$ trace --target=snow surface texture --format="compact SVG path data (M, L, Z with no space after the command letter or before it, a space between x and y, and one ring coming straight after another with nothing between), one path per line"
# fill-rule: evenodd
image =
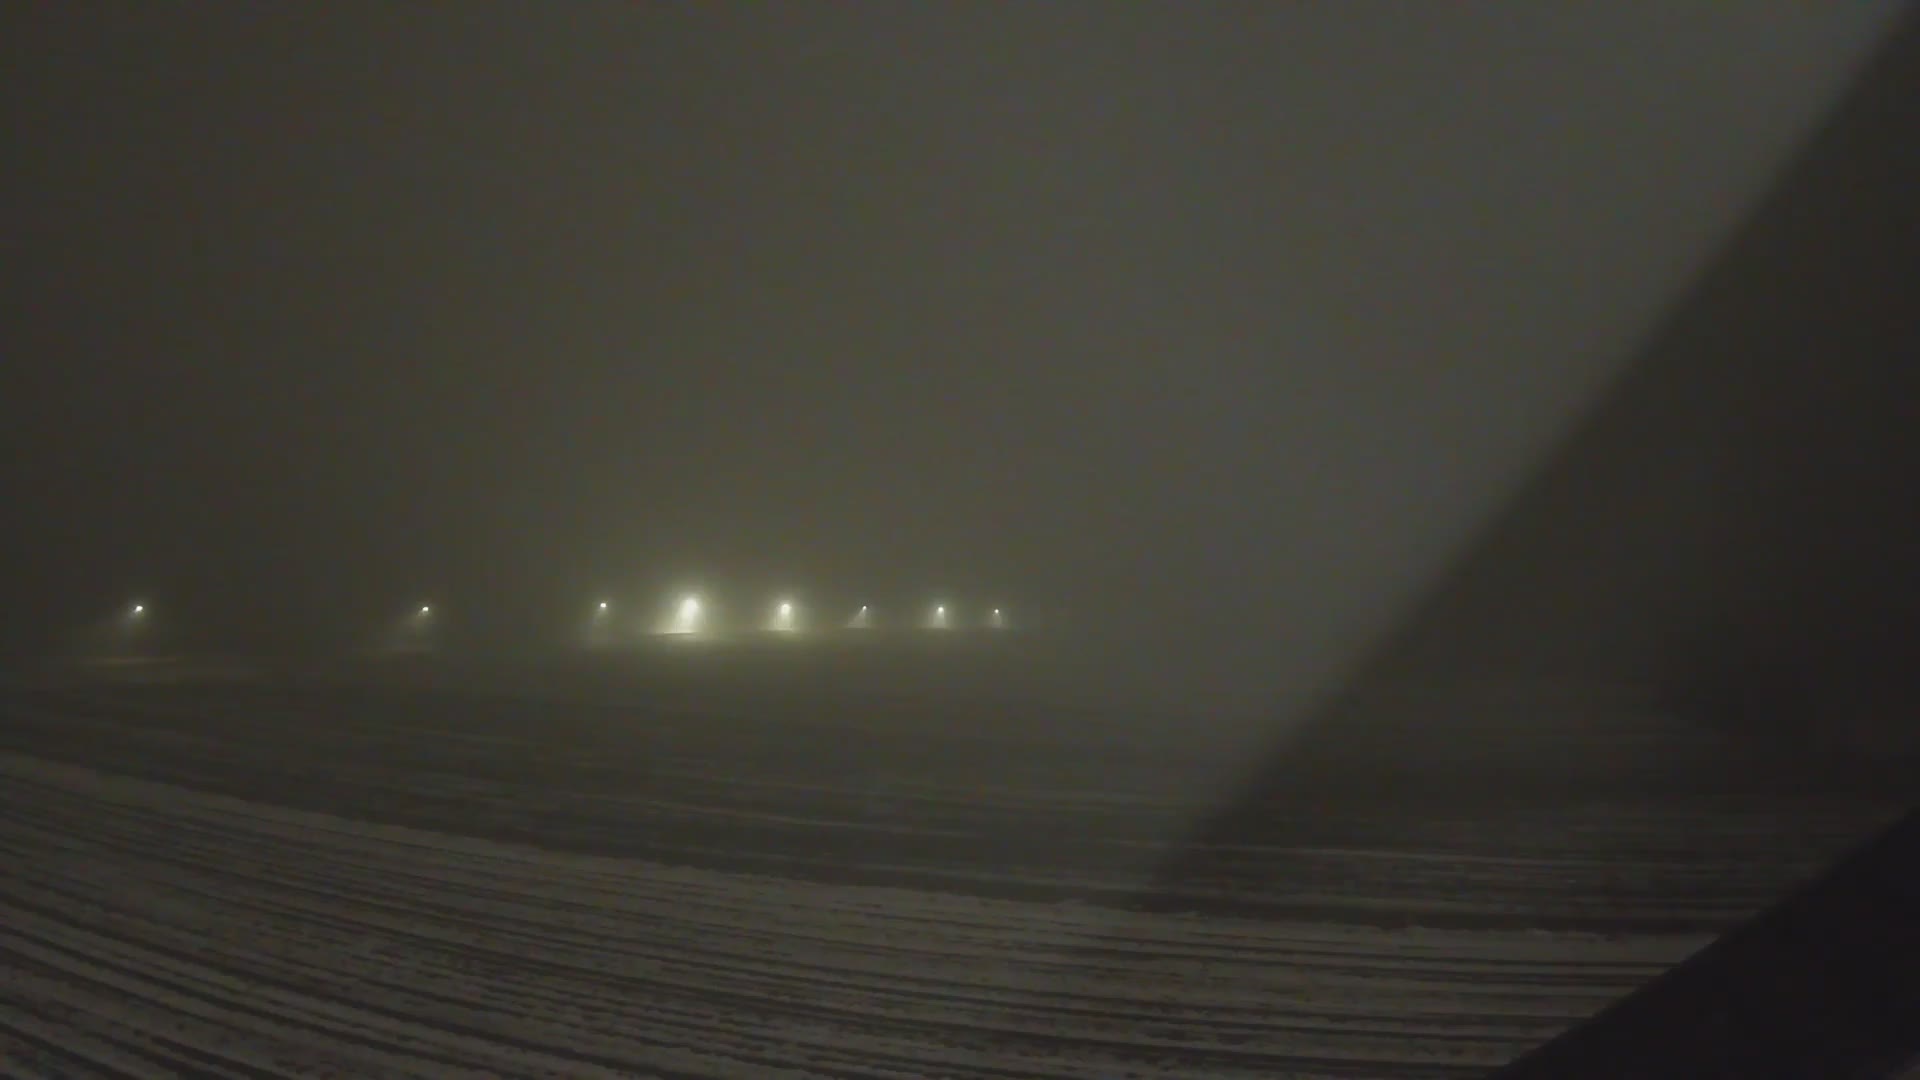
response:
M1155 916L882 888L839 886L539 851L293 811L9 755L0 764L10 803L35 809L5 822L4 946L9 973L0 1000L11 1068L43 1063L110 1075L164 1075L184 1068L371 1076L475 1074L538 1075L1111 1077L1436 1074L1496 1064L1654 974L1697 944L1684 936L1611 941L1521 933L1398 931Z
M1732 871L1780 833L1748 818L1719 828L1731 849L1707 864L1662 847L1662 823L1614 807L1531 824L1472 854L1472 822L1439 823L1416 843L1380 822L1352 830L1341 846L1253 852L1253 880L1319 866L1306 919L1134 912L1098 902L1119 892L1123 862L1068 858L1042 845L996 861L958 841L917 869L910 853L931 834L1001 835L986 819L1038 801L1090 840L1144 845L1165 831L1123 825L1152 811L1152 798L1119 803L1054 772L988 790L943 788L939 763L833 786L788 755L742 752L738 733L715 738L739 764L731 778L693 733L649 782L594 783L610 747L536 765L511 788L497 775L498 749L436 774L458 742L449 730L275 722L273 741L198 725L217 710L198 703L176 715L150 707L12 713L0 772L0 1072L9 1075L883 1077L1412 1077L1477 1075L1558 1032L1692 952L1706 933L1547 933L1528 920L1619 902L1632 926L1657 895L1645 873L1690 876L1693 918L1735 917L1784 872ZM840 881L817 865L857 863L870 848L869 882L893 866L916 887ZM526 758L526 736L473 719L460 730ZM1041 899L994 885L1043 875L1073 888ZM1451 930L1385 925L1394 918L1453 915ZM1624 879L1610 901L1592 897L1592 874ZM806 849L816 834L865 839ZM513 843L496 838L511 815L522 820ZM325 749L375 741L336 760ZM1811 861L1830 842L1803 838ZM294 729L314 742L289 750ZM792 865L771 856L805 848Z

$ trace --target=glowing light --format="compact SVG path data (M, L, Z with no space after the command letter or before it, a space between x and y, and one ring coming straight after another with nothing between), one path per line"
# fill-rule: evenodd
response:
M687 595L680 600L673 618L666 628L666 632L673 634L694 634L700 630L703 613L703 605L697 596Z
M945 629L949 627L948 610L945 604L938 604L933 608L931 617L929 621L929 626L935 629Z
M995 607L991 612L990 621L990 625L995 628L1004 628L1005 621L1002 609Z
M601 612L605 612L609 610L609 603L603 600L598 602L597 606L597 610Z
M431 606L427 604L422 604L419 608L417 614L421 616L426 616L431 614Z
M788 600L782 600L776 604L768 629L783 632L790 632L797 629L796 620L796 609L794 603Z
M131 607L131 613L136 616L144 614L146 610L144 604L136 603Z

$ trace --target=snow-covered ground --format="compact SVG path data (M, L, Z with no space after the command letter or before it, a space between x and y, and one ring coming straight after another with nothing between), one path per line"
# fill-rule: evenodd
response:
M1386 931L1326 925L1157 916L881 887L841 886L604 857L567 855L302 812L12 755L0 759L9 809L0 837L7 863L0 937L10 972L0 996L11 1062L84 1061L115 1073L155 1074L234 1062L241 1074L292 1071L367 1076L446 1074L776 1076L1426 1075L1497 1063L1648 977L1696 946L1697 937L1602 938L1515 932Z
M1584 802L1514 818L1382 814L1303 824L1292 842L1250 846L1229 876L1193 885L1192 911L1134 911L1126 901L1196 809L1153 784L1155 759L1007 759L1005 747L977 747L974 759L925 730L897 746L828 752L815 740L653 716L642 739L625 718L356 699L140 694L11 700L0 755L0 1073L11 1075L887 1077L1470 1076L1511 1058L1657 973L1862 834L1879 808L1838 805L1780 813Z

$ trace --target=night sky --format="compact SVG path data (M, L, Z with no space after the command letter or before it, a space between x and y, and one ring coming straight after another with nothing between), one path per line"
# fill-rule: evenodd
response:
M1205 680L1259 694L1305 683L1387 629L1536 466L1756 204L1899 9L1891 3L1811 4L740 5L32 5L0 34L6 328L0 382L7 645L31 649L140 595L231 648L342 640L426 597L475 626L542 625L601 596L647 605L689 582L749 606L779 588L820 603L990 603L1117 640L1112 656L1174 688Z

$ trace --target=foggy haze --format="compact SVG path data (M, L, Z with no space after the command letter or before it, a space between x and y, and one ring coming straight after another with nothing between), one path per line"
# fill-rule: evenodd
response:
M1920 447L1920 5L1904 3L1451 3L181 4L13 4L0 37L0 257L0 538L0 1072L26 1074L546 1075L1402 1076L1888 1075L1920 1058L1916 913Z
M565 7L531 20L521 7L45 7L14 17L4 48L9 335L4 394L8 646L37 649L141 596L224 648L292 648L353 640L429 598L479 640L541 640L598 597L653 606L692 583L754 608L783 590L826 605L998 604L1083 635L1085 677L1256 702L1321 684L1402 616L1628 360L1820 120L1897 5L1582 5Z

